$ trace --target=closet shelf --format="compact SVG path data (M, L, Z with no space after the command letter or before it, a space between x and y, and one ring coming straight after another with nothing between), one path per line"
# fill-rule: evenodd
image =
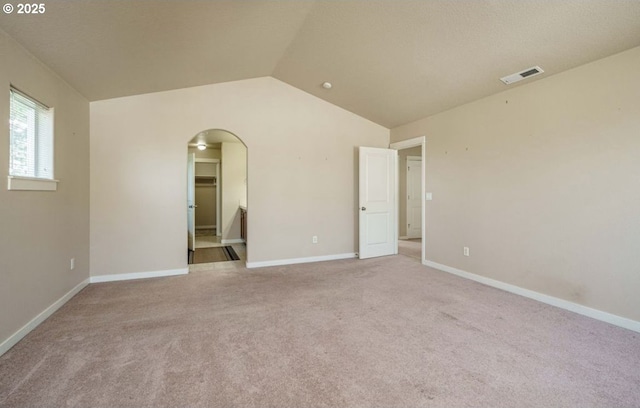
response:
M216 182L216 177L214 176L202 176L196 175L195 178L195 185L198 186L208 186L215 187L217 183Z

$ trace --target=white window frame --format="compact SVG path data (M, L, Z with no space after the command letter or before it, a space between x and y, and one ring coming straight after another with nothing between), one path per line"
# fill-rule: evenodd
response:
M54 157L55 137L54 133L55 121L55 117L52 117L51 129L52 133L51 160L53 168L52 167L51 178L28 177L8 174L8 190L49 191L56 191L59 180L53 179L55 168ZM11 86L10 91L10 101L12 97L11 93L16 93L29 100L36 105L46 109L51 109L53 115L54 114L53 109L43 104L37 100ZM11 145L9 149L9 154L12 154ZM11 169L9 169L9 173L11 173Z

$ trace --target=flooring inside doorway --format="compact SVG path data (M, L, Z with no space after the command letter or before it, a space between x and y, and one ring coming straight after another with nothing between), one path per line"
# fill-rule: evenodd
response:
M244 243L224 244L221 241L221 237L215 235L215 230L201 230L196 232L195 243L195 251L189 251L188 257L189 261L189 268L190 272L201 270L216 268L219 266L234 264L238 264L238 266L244 266L246 261L246 246ZM238 260L231 260L232 256L225 252L224 247L230 247L237 256Z
M196 264L218 262L222 262L240 260L240 259L233 247L229 245L228 246L204 248L198 248L194 251L189 251L189 264Z
M221 236L215 236L215 229L207 229L205 230L196 230L195 243L195 249L202 248L221 247L226 245L221 243Z
M415 239L402 239L398 240L398 254L403 255L419 260L420 262L421 258L422 246L421 238L417 238Z

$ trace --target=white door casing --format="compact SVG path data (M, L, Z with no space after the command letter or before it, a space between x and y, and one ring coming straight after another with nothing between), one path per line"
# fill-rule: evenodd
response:
M195 153L188 153L187 174L187 213L188 235L188 250L195 250L195 211L196 207L195 200Z
M359 259L398 254L397 230L397 150L365 147L359 147Z
M422 234L422 173L421 175L422 168L421 157L413 156L407 157L406 188L406 215L407 223L406 234L408 238L421 238Z
M216 224L216 236L221 237L222 235L222 225L221 218L222 220L221 211L222 206L221 195L221 181L220 172L221 164L219 160L216 164Z
M426 136L421 136L397 142L391 143L390 148L398 150L406 149L418 146L421 146L421 175L422 179L421 184L421 193L422 201L421 205L422 209L421 214L422 228L421 235L422 239L421 258L423 264L425 263L426 249L426 209L425 205L426 193L425 189L426 163L427 140Z

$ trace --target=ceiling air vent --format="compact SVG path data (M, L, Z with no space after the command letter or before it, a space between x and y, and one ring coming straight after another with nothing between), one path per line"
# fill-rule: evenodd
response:
M520 72L506 76L500 79L503 83L508 85L522 80L526 78L532 77L540 74L544 72L543 69L538 66L536 66L524 70Z

